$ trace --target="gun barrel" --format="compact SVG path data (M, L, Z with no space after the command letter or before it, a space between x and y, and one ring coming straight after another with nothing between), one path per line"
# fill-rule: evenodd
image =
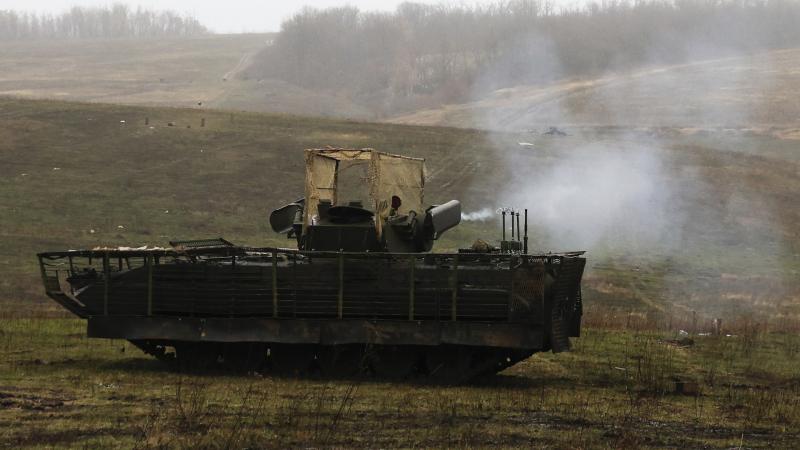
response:
M437 237L446 231L458 225L461 220L461 205L459 201L455 200L451 200L441 205L435 206L428 211L428 215L430 219L430 223L436 236Z

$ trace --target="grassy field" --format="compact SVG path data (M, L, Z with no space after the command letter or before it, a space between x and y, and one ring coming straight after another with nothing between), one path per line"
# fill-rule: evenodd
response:
M271 41L273 34L245 34L241 35L214 35L194 38L148 39L110 39L19 41L0 42L0 95L21 97L142 105L197 107L199 102L208 107L241 110L291 113L321 116L355 117L368 118L370 114L345 98L311 91L278 80L248 80L237 75L248 65L252 56Z
M265 45L269 35L229 35L179 39L132 39L13 41L0 43L1 61L0 94L5 95L71 100L178 106L190 107L202 101L211 101L223 94L227 86L225 78L231 78L242 60Z
M0 99L0 402L0 445L9 448L55 446L88 447L277 447L298 446L443 447L534 446L562 448L712 447L793 448L800 437L800 260L798 158L795 141L758 133L708 135L662 130L653 149L664 163L655 184L671 187L667 213L692 212L654 242L638 238L649 222L631 220L635 227L611 228L590 249L584 292L587 329L571 354L538 355L481 384L453 387L355 380L281 379L257 374L181 373L152 360L125 342L87 340L82 322L69 318L43 298L34 256L39 251L111 245L166 245L170 239L217 237L252 246L290 245L267 228L268 211L302 195L302 149L329 145L367 147L428 158L427 202L461 199L467 212L507 205L504 195L519 175L508 163L508 157L532 171L523 177L543 177L567 163L593 167L591 155L652 143L655 136L608 128L562 138L458 129L369 123L253 113L6 99ZM437 246L442 250L468 245L477 237L495 241L500 235L496 221L463 223ZM684 337L677 331L707 332L712 318L723 317L723 336L691 336L692 341L665 342ZM562 250L548 230L533 227L532 241L538 250ZM700 396L675 394L675 378L698 386Z
M800 339L795 328L775 332L744 322L731 327L732 336L695 336L690 346L686 340L673 344L674 334L630 329L589 328L570 354L537 355L495 377L473 385L454 387L377 381L369 379L342 380L296 379L222 373L184 373L146 357L123 341L91 341L85 338L81 321L68 319L0 319L0 446L11 448L44 447L166 447L187 448L387 447L459 448L496 447L590 448L795 448L800 438ZM675 379L684 382L684 395L675 392Z

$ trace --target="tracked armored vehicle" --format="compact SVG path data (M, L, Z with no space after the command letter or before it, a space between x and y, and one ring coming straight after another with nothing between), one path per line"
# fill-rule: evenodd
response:
M519 213L510 212L512 239L505 239L507 213L503 211L503 238L498 247L479 240L473 246L450 253L431 253L434 241L460 222L461 208L458 200L432 206L424 204L424 160L370 150L321 149L305 151L306 182L304 198L274 211L269 218L272 229L291 238L297 249L241 247L222 239L171 242L171 248L108 248L38 254L46 294L72 313L87 320L89 337L123 339L159 359L210 365L221 364L274 373L343 376L362 374L398 378L421 376L454 383L498 372L540 351L562 352L570 348L570 337L579 336L582 310L580 283L585 262L581 252L528 254L526 211L524 241Z

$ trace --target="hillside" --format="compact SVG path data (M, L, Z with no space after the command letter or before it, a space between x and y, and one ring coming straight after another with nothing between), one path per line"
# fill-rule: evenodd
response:
M18 41L0 41L0 95L24 98L43 98L76 101L184 107L209 107L239 110L292 113L325 116L369 117L368 113L345 98L309 91L285 82L274 80L250 80L240 74L249 64L253 55L269 44L274 35L268 34L214 35L189 38L140 39L105 39Z
M800 315L799 257L800 181L795 143L750 133L726 138L676 135L622 134L608 130L589 136L550 137L445 128L417 127L249 113L0 99L0 271L0 297L23 312L33 305L44 306L33 255L39 251L107 245L165 245L170 239L223 236L237 243L251 245L289 245L285 239L270 232L265 221L270 210L296 198L302 189L302 149L327 145L369 147L428 158L427 202L435 203L459 197L466 212L481 212L508 205L531 208L532 247L542 251L588 249L591 262L584 295L594 318L639 311L643 320L665 320L673 315L685 317L693 309L724 317L755 313L783 317ZM468 245L477 237L495 241L499 236L497 220L467 222L444 237L439 250ZM723 149L748 148L751 154Z
M17 41L0 42L0 53L4 54L0 62L0 94L5 95L114 103L151 104L191 107L202 101L209 101L221 95L226 87L223 80L227 73L235 69L241 60L264 45L268 35L231 35L173 39L109 39Z
M389 118L394 123L506 130L541 130L554 125L576 129L592 129L606 126L640 128L678 128L686 134L703 130L750 131L800 138L800 102L794 92L800 81L800 49L790 49L669 66L658 65L640 70L587 79L574 79L548 84L501 89L467 103L454 104ZM308 89L289 82L270 78L249 78L248 70L255 55L272 41L274 35L215 35L196 38L154 40L142 39L104 39L65 41L0 42L0 95L20 97L141 105L212 108L372 120L379 117L375 111L342 93Z
M754 129L758 131L772 131L776 128L795 137L800 137L800 101L794 92L800 84L800 49L790 49L670 66L662 66L586 80L570 80L538 86L523 86L495 91L489 96L470 103L449 105L397 117L390 121L397 123L516 130L538 130L553 125L568 127L676 127L691 132L697 129Z

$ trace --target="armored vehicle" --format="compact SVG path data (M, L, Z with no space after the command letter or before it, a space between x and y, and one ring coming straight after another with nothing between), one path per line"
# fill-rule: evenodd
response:
M433 243L461 220L461 205L455 200L438 205L426 205L424 198L424 160L364 149L325 149L305 151L305 192L302 198L274 211L269 218L272 229L291 238L297 249L240 247L220 238L170 242L170 248L107 248L42 253L38 256L46 294L72 313L87 320L89 337L127 340L145 352L160 359L209 365L222 364L272 373L341 376L360 374L400 378L421 376L454 383L498 372L539 351L568 351L571 336L579 336L582 310L580 283L585 262L582 252L528 254L526 211L523 241L519 212L503 211L503 238L497 247L479 239L473 246L449 253L431 253ZM511 239L506 239L507 217L511 220Z

